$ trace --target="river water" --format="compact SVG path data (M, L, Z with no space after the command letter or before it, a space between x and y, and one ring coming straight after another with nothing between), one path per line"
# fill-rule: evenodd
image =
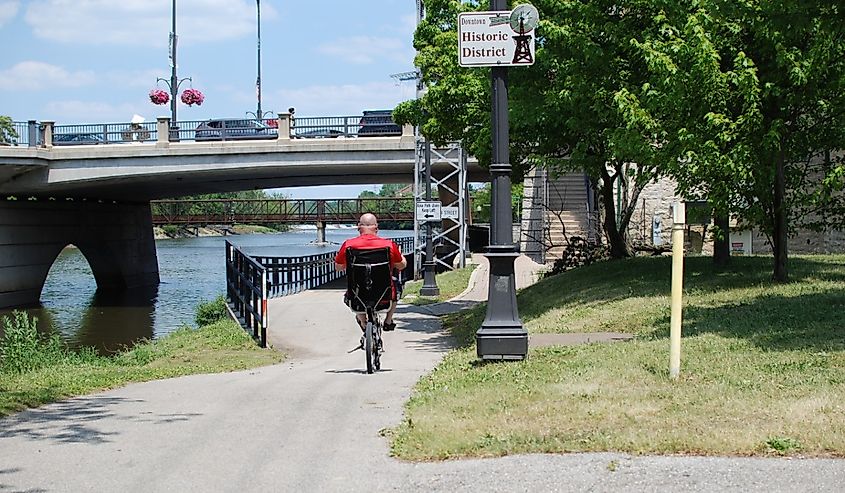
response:
M356 228L328 229L326 233L327 245L315 245L316 230L300 230L275 234L256 234L221 237L204 237L157 240L156 245L161 283L157 287L134 290L109 296L97 293L95 280L86 259L76 248L67 248L60 254L51 268L41 295L41 307L25 310L38 319L39 330L45 333L57 333L72 347L93 346L103 353L113 352L144 339L155 339L185 325L193 325L197 304L225 294L225 258L224 241L228 239L249 254L277 256L301 256L337 250L344 239L357 235ZM412 231L380 231L380 235L389 237L412 236ZM0 317L10 312L0 310Z

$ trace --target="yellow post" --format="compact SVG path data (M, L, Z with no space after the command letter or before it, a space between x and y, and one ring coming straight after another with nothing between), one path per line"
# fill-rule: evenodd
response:
M684 202L675 202L673 206L673 218L672 237L673 247L671 299L670 344L670 378L675 379L679 378L680 366L681 340L682 312L683 270L684 248L685 208Z

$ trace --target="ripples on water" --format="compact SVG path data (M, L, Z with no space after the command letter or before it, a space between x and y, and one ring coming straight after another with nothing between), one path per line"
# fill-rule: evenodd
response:
M39 330L46 333L57 332L73 347L92 346L105 353L114 352L139 340L157 338L185 325L193 325L196 306L201 301L209 301L225 293L225 260L224 241L228 239L249 254L276 256L301 256L337 250L342 241L357 234L356 228L327 230L327 246L312 243L316 237L316 231L297 231L282 233L158 240L156 244L161 283L157 286L109 295L97 293L95 280L86 259L76 248L67 248L60 254L51 268L41 295L41 307L26 311L39 318ZM411 231L382 231L383 236L412 236Z

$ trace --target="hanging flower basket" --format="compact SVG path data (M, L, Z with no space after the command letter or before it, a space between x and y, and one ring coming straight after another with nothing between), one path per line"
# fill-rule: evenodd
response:
M149 97L152 103L158 105L164 105L168 103L170 99L169 94L165 91L161 89L154 89L149 92Z
M181 101L185 104L189 106L195 104L199 106L204 100L204 95L198 90L190 88L183 91L181 95Z

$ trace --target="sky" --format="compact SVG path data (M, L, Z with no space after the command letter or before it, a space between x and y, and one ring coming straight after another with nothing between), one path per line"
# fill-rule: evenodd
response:
M5 49L0 64L0 115L10 116L14 121L51 120L61 124L113 122L128 122L136 113L151 122L158 116L170 116L170 107L151 104L148 95L151 89L170 89L156 78L171 78L169 36L172 26L172 2L176 1L177 74L180 79L191 77L180 85L180 91L192 86L206 96L202 106L187 106L178 101L177 119L198 120L209 118L242 117L257 110L257 0L0 0L0 45ZM412 39L416 21L416 0L260 0L261 23L261 81L262 111L283 111L294 106L298 117L356 115L367 109L388 109L415 96L413 81L400 82L390 75L414 70ZM333 198L356 197L361 190L377 190L373 185L288 189L282 191L293 198Z

